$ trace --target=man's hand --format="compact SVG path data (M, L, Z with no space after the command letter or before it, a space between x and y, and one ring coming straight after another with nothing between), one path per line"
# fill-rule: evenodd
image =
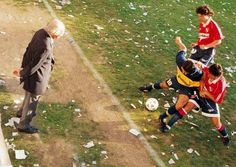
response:
M17 76L15 77L20 77L20 71L23 69L21 68L22 69L17 69L13 70L13 75Z
M205 98L206 96L206 91L202 90L204 91L200 91L199 94L201 97Z
M194 47L198 45L197 43L191 43L191 47Z

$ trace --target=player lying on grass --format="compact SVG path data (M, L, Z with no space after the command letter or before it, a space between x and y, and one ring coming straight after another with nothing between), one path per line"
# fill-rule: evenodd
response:
M161 125L165 124L165 118L169 115L171 115L175 113L180 109L186 105L189 99L199 87L201 78L202 78L203 74L202 70L196 65L194 61L190 60L185 57L187 51L186 47L182 42L180 37L176 37L176 43L179 48L180 51L177 53L176 58L177 70L177 74L171 78L161 82L157 82L154 84L152 84L140 87L139 90L143 92L149 92L154 89L162 89L173 88L177 91L179 91L178 99L177 100L176 104L170 107L165 113L161 114L160 119L159 117L160 123Z
M187 104L182 108L178 109L178 113L177 111L166 125L164 123L162 126L163 132L165 132L169 131L174 124L175 123L190 111L195 108L201 108L202 110L202 115L207 116L205 117L210 117L214 127L218 130L222 137L223 144L224 143L227 147L230 143L230 140L227 132L226 129L222 123L220 119L220 111L218 105L219 104L221 104L224 98L226 91L226 81L223 75L223 69L221 65L217 64L212 64L211 66L207 67L206 66L202 69L204 73L204 74L200 82L200 86L198 91L197 96L191 98Z

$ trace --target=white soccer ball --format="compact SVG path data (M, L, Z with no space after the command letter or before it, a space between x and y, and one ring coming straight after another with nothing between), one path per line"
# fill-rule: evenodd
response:
M148 98L145 104L146 108L150 111L154 111L158 109L157 108L159 107L159 101L158 103L157 99L153 98L149 98L149 100Z

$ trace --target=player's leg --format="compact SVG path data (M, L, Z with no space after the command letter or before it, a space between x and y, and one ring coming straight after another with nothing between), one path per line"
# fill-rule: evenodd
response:
M203 52L203 56L202 57L199 61L206 65L208 65L213 61L215 54L216 53L214 48L210 48L202 51Z
M218 130L222 137L222 142L223 140L224 145L228 146L230 144L230 140L227 132L226 129L222 123L221 124L220 117L220 113L218 105L214 102L209 99L207 99L201 98L200 101L201 99L202 115L203 115L207 117L210 117L214 127Z
M139 87L139 90L142 92L149 92L153 90L154 89L165 89L169 88L168 83L167 85L166 81L162 81L162 82L157 81L157 82L153 84L153 83L148 84L150 85L145 85L141 87Z
M165 120L167 117L176 113L178 113L178 110L185 106L187 103L189 99L189 97L187 95L183 94L179 94L176 104L170 107L169 108L166 112L162 113L159 118L160 126L162 127L166 125L165 122Z
M213 125L218 131L221 135L222 141L224 145L229 146L230 142L230 139L226 129L223 123L221 122L220 117L220 113L218 105L212 101L208 100L205 101L206 105L204 109L203 107L203 115L205 115L211 117L211 122L212 120ZM210 113L207 111L211 111Z
M211 117L211 122L212 120L213 125L218 131L221 135L222 141L224 145L229 146L230 142L229 136L225 127L223 123L221 122L220 117Z
M173 125L181 119L182 119L184 115L185 115L193 109L197 107L199 107L199 106L196 101L192 102L194 101L190 101L193 99L189 100L187 104L183 107L177 110L177 111L172 117L166 125L166 126L161 127L160 130L162 132L168 132L173 126Z
M20 108L17 112L16 115L16 117L20 118L22 116L22 112L24 107L26 104L27 99L26 101L27 97L26 99L27 92L25 90L25 94L24 99Z
M178 83L176 77L172 77L172 78L166 81L169 87L173 88L177 91L178 89L179 93L178 98L176 104L172 106L165 112L160 115L159 119L160 125L160 129L162 129L166 126L165 119L170 115L172 115L178 112L178 110L186 105L193 92L193 89L191 88L186 87Z
M205 50L200 49L200 48L198 45L194 47L193 48L191 52L191 54L189 58L191 58L191 59L199 61L206 65L209 65L212 61L215 55L215 53L216 53L214 48L210 48Z
M202 51L198 45L194 47L193 47L191 51L191 54L189 58L195 60L199 61L204 55L203 56Z

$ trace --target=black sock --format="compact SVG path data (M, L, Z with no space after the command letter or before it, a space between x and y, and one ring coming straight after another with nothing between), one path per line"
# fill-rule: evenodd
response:
M220 134L224 137L227 137L228 135L227 131L226 130L226 129L223 124L222 124L220 128L218 130Z
M165 112L160 115L160 119L166 119L164 118L168 117L167 113Z
M172 114L178 113L178 109L177 111L174 104L173 106L169 107L168 112L169 115L174 115Z
M172 118L169 120L168 125L170 127L172 127L178 120L182 119L183 116L178 113L177 113L175 114L174 114Z
M169 108L167 112L166 110L166 112L161 114L160 117L162 119L164 119L170 115L172 115L179 112L178 111L177 109L176 111L175 105L170 107Z
M160 87L161 82L157 82L154 84L154 88L157 89L161 89L161 85Z

